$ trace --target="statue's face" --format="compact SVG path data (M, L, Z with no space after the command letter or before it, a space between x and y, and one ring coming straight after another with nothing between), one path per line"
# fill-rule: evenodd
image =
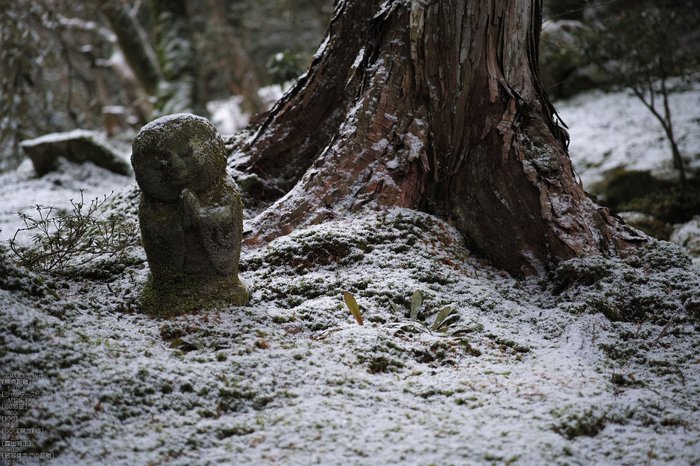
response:
M172 201L178 199L184 189L189 189L198 193L205 192L217 183L219 179L216 167L216 159L207 151L202 148L196 148L189 144L174 144L169 141L149 151L147 162L136 176L140 186L147 196L163 201Z
M138 184L147 197L170 203L178 199L183 190L188 189L196 193L204 193L218 184L225 174L225 155L222 141L211 124L202 118L191 115L174 115L157 120L144 127L134 140L132 163Z

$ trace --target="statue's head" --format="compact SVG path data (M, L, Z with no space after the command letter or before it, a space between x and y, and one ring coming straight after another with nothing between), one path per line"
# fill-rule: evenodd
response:
M205 118L190 114L174 114L157 119L143 127L134 139L131 160L137 182L142 191L147 197L164 202L176 201L184 189L188 189L199 195L220 185L225 176L226 158L224 144L215 127Z

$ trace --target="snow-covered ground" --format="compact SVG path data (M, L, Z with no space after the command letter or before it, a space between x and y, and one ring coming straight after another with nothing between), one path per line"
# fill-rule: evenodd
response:
M16 170L0 174L0 239L4 242L13 237L17 230L25 227L24 223L17 213L23 212L33 217L37 216L36 206L53 206L59 211L71 212L72 208L71 201L78 202L81 198L81 189L86 200L98 198L118 192L133 181L133 177L119 175L89 163L79 165L60 158L58 169L40 178L36 177L32 163L29 159L25 159ZM21 231L17 237L25 241L29 240L29 234Z
M548 282L517 281L469 256L454 228L429 215L398 209L385 213L368 212L295 232L262 249L242 251L241 276L253 289L250 307L220 308L167 320L151 318L135 312L133 305L147 274L142 251L133 250L125 268L99 263L72 271L71 276L43 281L0 260L0 271L16 291L0 291L0 373L35 373L28 386L32 395L17 412L17 427L43 430L18 436L33 443L24 452L55 452L55 460L28 459L27 464L84 465L327 464L700 464L700 272L674 245L654 242L630 260L582 259L565 264ZM624 165L631 151L630 141L647 115L630 116L633 128L619 125L618 106L636 108L627 94L590 94L558 106L572 133L571 155L584 181L594 180L602 166ZM22 225L14 211L30 211L35 203L68 207L83 188L87 199L123 189L121 203L131 198L132 180L90 165L64 164L59 172L35 180L26 162L18 171L0 175L0 234L5 241ZM424 298L417 318L429 327L440 309L451 306L455 313L445 334L429 330L408 318L411 295L418 289ZM361 304L365 325L359 327L342 301L345 289ZM683 147L691 156L699 152L696 132L689 132ZM698 117L695 109L676 111L680 128ZM640 167L668 166L660 144L657 158ZM679 102L698 101L700 90L695 89ZM593 147L603 148L611 154L596 160ZM13 416L4 405L1 416ZM651 122L642 136L653 131Z

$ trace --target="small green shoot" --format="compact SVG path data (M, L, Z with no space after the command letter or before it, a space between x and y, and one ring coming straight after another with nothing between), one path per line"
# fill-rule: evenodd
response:
M410 311L410 319L415 320L417 317L419 308L422 303L422 297L420 291L416 290L412 295Z
M178 348L186 352L197 350L203 351L204 347L203 343L198 338L194 337L188 338L180 338L176 339L171 343L170 348Z
M359 325L363 325L363 321L359 306L356 301L352 294L345 290L344 295L344 299L347 306L351 313L354 317Z
M452 312L452 308L448 306L442 309L438 314L431 329L433 331L446 331L446 328L441 330L440 329L445 320Z

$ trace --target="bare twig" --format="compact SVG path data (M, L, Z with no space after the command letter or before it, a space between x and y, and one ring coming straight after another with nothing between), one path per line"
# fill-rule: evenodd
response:
M652 316L648 318L639 324L635 337L636 338L638 338L639 333L642 326L646 323L652 319L656 317L663 312L663 309L660 310Z
M26 227L18 230L10 241L10 248L19 263L28 268L43 272L50 272L62 269L69 265L82 266L101 256L114 257L123 255L128 247L138 244L138 237L136 225L114 216L103 219L98 218L109 198L106 194L101 201L97 198L91 201L86 211L83 190L79 203L71 200L72 213L53 216L55 208L36 205L38 216L35 218L23 213L19 213ZM37 231L32 237L33 246L24 246L18 244L17 238L20 231Z
M653 343L653 345L657 344L662 337L665 336L673 321L678 312L678 309L671 317L668 322L664 327L659 335Z

